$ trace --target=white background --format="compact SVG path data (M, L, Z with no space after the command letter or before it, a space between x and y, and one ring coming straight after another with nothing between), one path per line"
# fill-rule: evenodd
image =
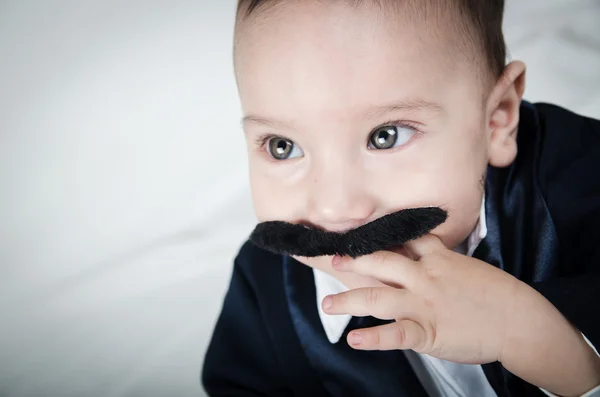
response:
M203 396L198 377L205 350L225 292L234 255L254 224L248 189L245 149L231 61L235 0L60 1L0 0L0 397L167 396ZM506 34L513 58L523 59L529 64L527 99L558 103L587 115L600 116L600 0L508 0Z

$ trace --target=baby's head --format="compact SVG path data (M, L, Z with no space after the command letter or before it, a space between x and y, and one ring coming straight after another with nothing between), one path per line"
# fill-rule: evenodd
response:
M505 67L505 46L502 32L503 0L328 0L240 0L236 22L234 59L238 87L245 118L243 124L248 145L251 185L255 211L260 221L277 220L312 225L328 231L343 231L354 228L401 209L419 207L441 207L449 212L447 221L432 231L450 248L456 247L473 230L479 216L487 164L502 167L509 165L517 155L516 132L524 83L524 65L516 61Z

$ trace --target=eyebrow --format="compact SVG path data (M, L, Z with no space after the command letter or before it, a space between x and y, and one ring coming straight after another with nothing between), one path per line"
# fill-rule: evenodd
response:
M414 99L406 100L372 108L368 110L364 113L364 117L369 118L375 118L380 117L388 113L399 111L418 112L418 111L432 113L441 113L445 110L441 104L424 100L422 99L416 98ZM268 126L274 128L284 128L293 129L292 124L282 121L272 120L252 115L248 115L242 118L241 123L243 125L249 123Z
M437 113L441 113L444 111L444 107L439 103L427 101L419 98L411 99L376 107L368 110L364 115L368 118L373 118L380 117L385 114L397 111L420 112Z
M249 123L268 126L274 128L284 128L293 129L293 126L289 123L281 121L272 120L252 115L249 115L242 118L241 123L243 125Z

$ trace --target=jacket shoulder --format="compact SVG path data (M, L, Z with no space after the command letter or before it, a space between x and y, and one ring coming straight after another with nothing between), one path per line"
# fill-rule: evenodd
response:
M553 185L568 183L574 175L578 177L576 183L579 183L580 177L587 177L594 173L598 173L600 164L600 121L580 115L558 106L544 103L534 105L537 116L537 123L541 137L538 166L539 176L544 185L549 188Z
M243 243L238 253L234 262L234 272L237 272L244 277L253 290L258 291L265 292L269 286L276 282L280 285L282 284L282 273L283 257L260 248L248 240Z
M562 250L572 266L580 266L595 271L599 270L600 250L597 243L600 239L600 232L597 227L600 222L600 121L579 115L557 106L546 104L536 104L541 138L537 163L537 175L540 187L555 226Z

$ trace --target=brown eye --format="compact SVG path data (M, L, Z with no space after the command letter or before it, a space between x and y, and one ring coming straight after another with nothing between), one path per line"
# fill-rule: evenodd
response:
M397 127L393 126L386 126L378 129L373 132L370 137L370 143L373 148L378 149L388 149L394 147L398 137L398 132Z
M278 160L284 160L301 156L303 153L301 149L292 141L288 139L278 137L274 137L269 140L267 145L269 153L272 157Z

